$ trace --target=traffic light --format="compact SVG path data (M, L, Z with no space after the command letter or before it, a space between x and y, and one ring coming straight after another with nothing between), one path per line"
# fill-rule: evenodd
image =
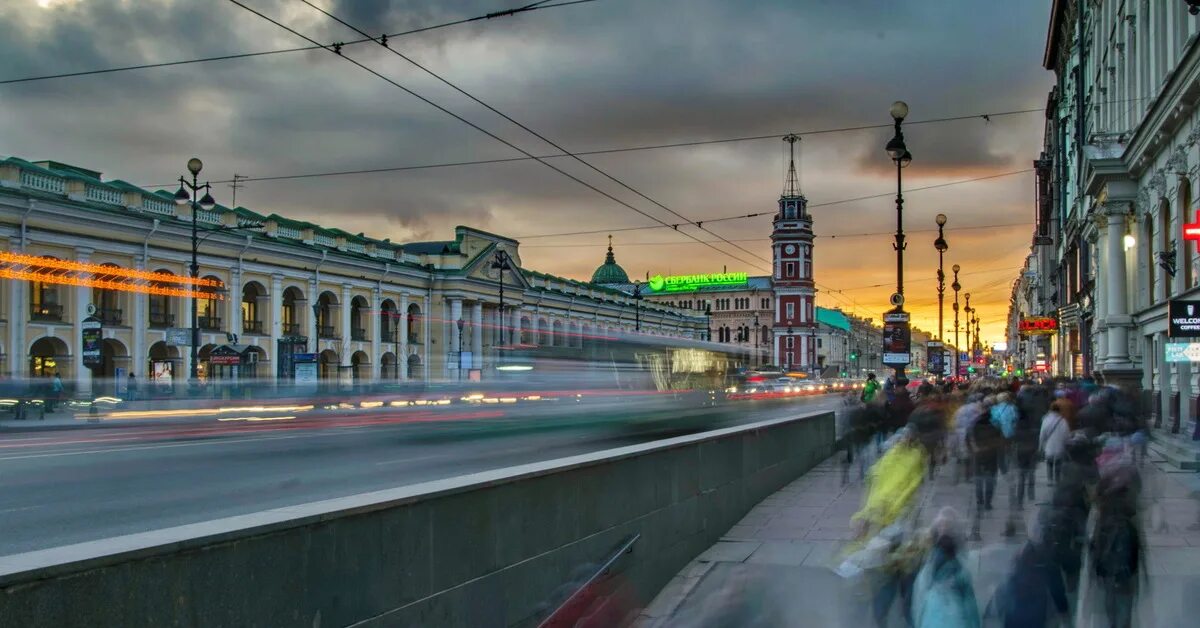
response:
M1015 374L1019 377L1023 376L1023 369L1016 369Z
M972 374L976 372L976 370L974 366L969 366L967 370L968 370L968 373L972 373Z
M850 359L852 360L856 360L858 359L858 355L856 352L852 352L850 355Z

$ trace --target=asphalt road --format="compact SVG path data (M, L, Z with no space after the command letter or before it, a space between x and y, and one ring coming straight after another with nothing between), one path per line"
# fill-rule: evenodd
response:
M85 426L50 432L5 432L0 438L0 556L169 527L584 453L651 440L653 435L632 435L596 426L549 430L461 430L430 439L433 422L390 420L404 413L382 409L366 418L354 412L301 422L199 422L114 428ZM729 422L738 424L832 409L837 400L833 395L776 402L741 402L730 405ZM484 419L496 416L493 408L479 414ZM455 425L473 425L469 417Z

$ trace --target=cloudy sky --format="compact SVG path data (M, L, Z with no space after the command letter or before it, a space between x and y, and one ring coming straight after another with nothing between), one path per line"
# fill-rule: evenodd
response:
M767 139L587 156L586 161L691 221L772 211L782 187L785 133L799 133L802 189L814 207L820 304L878 317L895 285L893 171L884 150L891 129L819 132L888 123L890 102L903 98L912 108L905 136L915 159L906 171L906 292L917 326L936 327L934 215L949 215L947 265L962 264L961 282L980 308L985 339L1000 340L1010 287L1029 249L1033 204L1031 164L1041 148L1043 119L1042 108L1053 78L1040 65L1050 1L1044 0L598 0L390 39L390 45L521 123L573 152L757 136ZM718 252L668 228L627 229L658 224L535 161L267 181L252 178L518 157L522 154L327 51L311 51L34 82L0 84L0 155L64 161L143 185L171 182L193 154L202 158L213 181L248 174L237 204L399 241L451 238L453 225L464 224L519 238L524 266L585 280L603 257L606 233L612 229L618 260L632 276L736 270L765 274L770 216L710 223L706 227L751 252L717 241ZM6 0L0 8L0 80L303 46L309 43L226 0ZM310 0L370 34L395 33L527 4L527 0ZM342 53L533 154L555 153L554 148L429 77L376 44L346 46ZM239 0L320 42L348 41L359 36L297 0ZM568 157L552 164L668 224L685 221ZM217 188L218 201L229 204L231 189ZM716 240L692 226L678 230ZM961 115L965 120L916 124Z

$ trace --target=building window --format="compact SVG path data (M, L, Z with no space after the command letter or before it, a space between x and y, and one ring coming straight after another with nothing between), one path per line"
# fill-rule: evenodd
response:
M786 262L784 265L784 278L793 278L795 275L795 262Z
M760 309L770 309L770 299L766 297L760 299Z
M794 336L785 336L785 347L790 350L794 348Z
M817 338L817 348L819 349L823 347L823 339L821 338Z

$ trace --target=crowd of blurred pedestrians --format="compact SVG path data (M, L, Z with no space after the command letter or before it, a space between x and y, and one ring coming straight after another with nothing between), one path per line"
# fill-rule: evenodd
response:
M908 625L920 628L994 625L1030 627L1071 624L1072 617L1097 618L1102 626L1133 626L1133 607L1146 578L1144 543L1139 516L1140 466L1145 457L1148 427L1134 400L1119 388L1099 385L1093 380L982 379L971 382L921 383L914 392L890 379L879 385L873 374L859 395L847 395L838 414L839 439L845 450L842 482L864 482L864 506L851 520L856 539L838 573L861 584L876 626L886 626L897 613ZM1004 534L1012 538L1026 506L1039 508L1003 583L980 609L970 577L960 561L969 523L971 540L980 541L980 521L992 510L1001 477L1008 491L1009 512ZM968 521L950 507L939 511L930 526L918 527L921 490L940 468L956 482L974 482L974 504L964 504ZM1045 462L1049 493L1037 502L1036 469Z

